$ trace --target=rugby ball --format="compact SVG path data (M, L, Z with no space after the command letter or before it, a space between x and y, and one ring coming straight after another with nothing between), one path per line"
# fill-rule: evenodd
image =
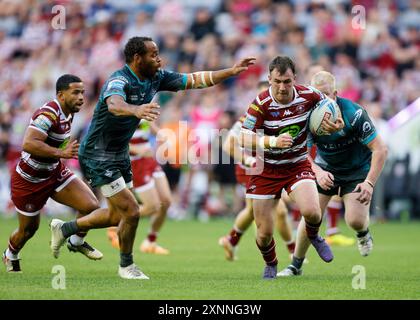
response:
M336 121L340 113L339 107L335 101L329 98L325 98L317 103L311 113L309 117L309 128L310 132L314 135L326 135L321 126L322 120L327 119L332 122Z

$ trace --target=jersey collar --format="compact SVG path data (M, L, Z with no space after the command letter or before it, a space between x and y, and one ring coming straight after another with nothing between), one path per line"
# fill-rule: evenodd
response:
M54 101L58 106L60 110L60 112L64 117L65 115L65 114L62 109L60 102L56 99L54 99ZM69 121L72 117L72 113L70 113L67 118L63 119L66 121Z
M296 86L293 86L293 90L294 96L293 100L287 104L281 104L276 101L272 93L272 89L270 85L269 89L269 93L272 100L271 106L277 106L283 108L289 107L293 104L295 103L299 96L295 87Z
M128 65L129 64L125 64L125 69L126 67L129 71L135 78L138 82L139 83L141 83L142 82L134 72Z

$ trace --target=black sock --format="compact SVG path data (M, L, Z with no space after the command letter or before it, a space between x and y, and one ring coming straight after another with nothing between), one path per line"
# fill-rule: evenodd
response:
M368 228L364 231L357 232L357 237L360 238L364 237L365 236L369 233L369 228Z
M133 264L133 257L132 253L120 253L120 266L122 267L126 267L132 264Z
M293 255L292 263L291 261L291 266L292 266L299 270L300 269L301 269L303 263L305 258L298 258L294 256Z
M77 233L79 230L79 229L76 223L76 220L68 222L66 222L62 225L61 229L64 237L67 238L72 235Z

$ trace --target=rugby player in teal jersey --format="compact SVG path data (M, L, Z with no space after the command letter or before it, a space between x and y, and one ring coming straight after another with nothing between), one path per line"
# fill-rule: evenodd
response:
M387 148L377 132L365 109L350 100L338 97L335 85L335 78L330 72L320 71L313 76L311 84L323 93L336 101L340 109L345 125L341 131L329 135L313 136L309 144L314 143L317 147L317 155L314 160L310 159L316 177L320 199L322 213L333 195L338 195L343 198L345 210L345 221L357 234L358 249L362 256L368 256L373 248L373 241L369 229L369 206L375 184L380 175L387 157ZM299 227L297 237L296 247L292 264L277 274L279 276L290 276L302 274L302 262L310 245L303 228Z
M151 102L156 93L160 91L173 91L206 88L217 84L248 69L255 62L255 58L251 57L245 58L230 68L216 71L203 71L186 74L177 73L161 69L161 60L158 47L152 39L147 37L132 37L127 43L124 50L126 65L121 69L113 73L102 88L89 130L82 142L79 152L79 161L83 172L91 187L99 188L107 200L108 208L96 210L84 218L65 223L55 218L51 224L51 248L56 258L60 248L64 243L66 238L78 232L98 228L105 228L111 226L118 226L118 233L120 248L120 263L118 274L124 279L149 279L137 266L133 261L132 250L139 218L139 206L131 190L132 186L132 175L129 154L129 142L138 126L141 118L152 122L159 116L159 107L157 103Z

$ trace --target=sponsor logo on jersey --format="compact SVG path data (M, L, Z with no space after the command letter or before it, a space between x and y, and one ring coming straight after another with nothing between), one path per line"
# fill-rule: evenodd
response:
M372 128L370 123L367 121L363 123L363 128L362 126L363 132L369 132L371 129Z
M299 105L296 107L296 111L299 115L299 113L303 113L305 110L305 106L301 105Z
M276 117L280 116L280 112L276 111L277 112L270 112L271 115L275 117Z
M263 114L263 111L257 106L258 105L252 104L248 107L260 113L261 114Z
M57 117L54 113L46 111L47 112L43 112L43 115L45 115L49 117L54 121L58 118Z
M42 114L41 113L32 123L32 125L44 131L48 131L51 128L52 124L52 123L48 117Z
M290 126L284 127L280 132L280 134L284 133L288 133L294 138L298 135L301 130L300 126L296 125L292 125Z
M302 172L297 175L296 176L297 179L306 179L310 178L311 179L315 179L315 177L313 173L308 171L304 171Z
M288 116L293 115L293 112L289 110L285 110L284 114L282 115L284 116Z
M244 127L251 130L253 129L255 125L257 120L256 117L253 116L247 113L246 116L246 118L243 124L243 128Z
M113 79L108 83L106 91L112 91L119 90L123 90L123 89L126 84L127 83L119 79Z
M138 100L138 95L131 95L130 98L132 100Z
M110 188L113 190L114 190L120 187L120 185L119 181L114 181L114 182L110 184Z
M59 149L65 149L68 144L70 140L70 137L67 138L60 144Z
M352 122L351 121L351 126L354 126L359 118L362 116L362 112L364 112L360 109L356 111L354 115L355 115L355 116Z

